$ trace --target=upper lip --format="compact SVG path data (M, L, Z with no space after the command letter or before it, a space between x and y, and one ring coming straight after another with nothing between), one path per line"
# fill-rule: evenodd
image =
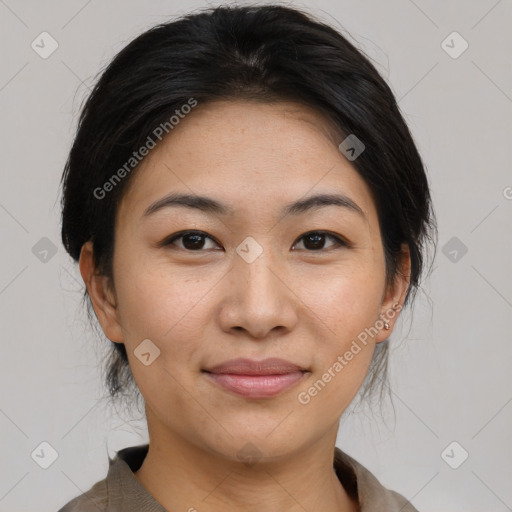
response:
M294 363L278 358L268 358L260 361L242 358L239 358L226 361L210 368L203 370L210 373L221 374L256 375L278 375L298 372L299 371L304 372L306 369Z

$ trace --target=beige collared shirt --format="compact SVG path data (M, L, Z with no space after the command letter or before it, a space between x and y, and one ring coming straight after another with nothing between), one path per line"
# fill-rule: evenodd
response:
M106 478L93 485L88 491L72 500L57 512L168 512L140 483L135 477L133 473L139 469L148 451L149 444L125 448L119 451L113 459L109 459L109 470ZM360 512L419 512L403 496L394 491L384 488L372 473L351 457L336 446L334 460L334 468L339 479L349 495L353 497L357 496L360 504Z

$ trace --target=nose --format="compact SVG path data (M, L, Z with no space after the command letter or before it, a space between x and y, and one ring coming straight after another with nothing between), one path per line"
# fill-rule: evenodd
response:
M226 332L243 331L252 338L261 339L266 337L273 331L285 333L291 331L298 321L297 307L299 300L293 290L293 282L289 275L284 271L283 265L278 265L271 258L268 250L263 250L262 254L253 261L249 263L235 253L233 265L224 282L224 296L219 315L220 326Z

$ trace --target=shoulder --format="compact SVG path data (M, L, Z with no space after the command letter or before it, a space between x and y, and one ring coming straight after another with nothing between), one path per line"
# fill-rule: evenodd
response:
M59 512L103 512L107 510L108 502L108 492L107 479L102 480L97 482L86 492L74 498L57 511Z
M338 448L336 446L335 453L335 469L343 485L347 483L359 500L361 512L419 512L404 496L393 490L385 488L371 472L360 463Z
M106 478L97 482L87 491L76 497L64 505L58 512L138 512L142 510L160 512L165 511L136 479L133 474L141 465L148 451L149 445L147 444L122 449L118 451L113 459L108 456L109 466Z

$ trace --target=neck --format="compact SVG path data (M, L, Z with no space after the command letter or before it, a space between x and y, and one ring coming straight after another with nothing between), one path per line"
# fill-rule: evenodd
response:
M307 510L321 510L325 512L358 512L358 501L350 498L334 471L333 460L337 428L334 429L313 445L286 457L270 460L261 459L253 464L225 458L194 445L185 439L166 432L166 436L150 436L149 451L140 469L134 473L135 477L166 510L181 510L206 512L257 511L275 512L285 510L289 512L303 512Z

